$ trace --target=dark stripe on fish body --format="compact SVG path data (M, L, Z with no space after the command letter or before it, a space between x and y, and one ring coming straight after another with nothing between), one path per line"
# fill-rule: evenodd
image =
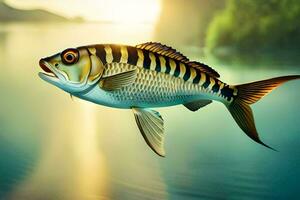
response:
M229 87L227 84L226 87L225 85L223 89L222 87L221 93L224 97L225 95L225 99L226 97L229 102L230 100L233 95L233 89L229 88Z
M215 80L215 83L213 87L212 86L212 90L215 94L216 93L218 92L220 87L217 80Z
M113 62L120 62L121 56L122 56L121 54L121 50L120 46L116 45L112 45L110 46L112 50L113 60Z
M159 57L157 54L154 54L156 62L156 64L155 71L160 72L161 70L161 65Z
M170 73L171 69L169 59L168 57L165 57L166 63L166 68L165 73L168 74Z
M143 67L146 69L150 69L151 61L149 54L149 51L142 50L144 57L143 63Z
M138 59L137 49L134 47L127 46L129 47L127 47L128 55L128 64L135 65L136 67Z
M201 74L200 70L196 69L196 76L193 81L194 84L198 84L200 82ZM204 75L206 74L204 73L203 73Z
M174 60L176 64L176 67L174 72L174 76L177 77L180 75L180 63L176 60Z
M184 66L186 67L186 71L183 77L184 81L187 81L190 77L191 74L190 67Z
M210 84L210 77L208 76L207 75L205 83L203 85L204 88L208 88L208 87ZM204 72L203 74L205 74Z
M106 61L106 53L104 49L104 45L98 45L94 48L96 48L96 55L99 57L103 64L104 64L108 63Z
M90 51L90 49L89 48L85 49L87 50L89 56L93 55ZM78 48L81 49L83 48Z

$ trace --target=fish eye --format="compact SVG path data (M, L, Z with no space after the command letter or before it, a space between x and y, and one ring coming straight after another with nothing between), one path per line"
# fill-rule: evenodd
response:
M69 65L75 64L78 61L79 57L79 53L77 49L67 49L61 53L61 59L64 64Z

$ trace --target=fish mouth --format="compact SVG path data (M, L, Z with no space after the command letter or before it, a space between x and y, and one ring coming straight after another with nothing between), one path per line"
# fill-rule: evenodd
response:
M58 79L58 77L55 72L51 69L51 67L45 60L41 59L39 62L39 66L43 69L44 72L39 72L42 74L49 77L56 78Z
M55 85L59 87L62 83L63 84L64 77L59 74L56 72L55 71L49 63L43 59L42 58L39 62L39 66L43 69L43 72L39 72L38 74L41 79L51 84Z

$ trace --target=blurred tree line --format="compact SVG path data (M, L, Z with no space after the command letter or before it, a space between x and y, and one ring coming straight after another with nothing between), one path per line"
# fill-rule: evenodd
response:
M231 59L236 55L243 60L248 57L251 61L254 53L269 60L274 60L274 58L281 57L280 59L291 60L300 59L300 0L188 0L162 0L162 10L160 18L156 27L156 40L174 46L179 46L181 45L202 47L220 58Z
M206 40L206 47L211 50L215 50L219 47L228 47L240 51L247 51L251 50L256 51L270 51L276 49L293 50L300 49L300 0L270 0L266 1L260 0L228 0L225 9L215 15L208 28Z

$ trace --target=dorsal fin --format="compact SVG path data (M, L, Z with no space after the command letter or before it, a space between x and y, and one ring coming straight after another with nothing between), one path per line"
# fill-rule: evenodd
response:
M215 70L208 66L202 63L197 62L195 61L191 61L185 56L181 53L171 47L164 45L160 43L154 42L149 42L137 45L136 44L136 48L148 50L167 57L172 58L176 60L184 63L191 67L196 68L214 77L215 77L219 78L220 76Z
M171 58L175 59L179 61L181 61L185 63L189 62L189 59L185 56L171 47L164 45L160 43L154 42L149 42L137 45L136 44L136 48L148 50L152 52L158 53L158 54L170 57Z
M207 65L196 61L193 61L186 63L191 67L199 69L204 72L214 77L219 78L220 76L218 72L217 72L213 69Z

